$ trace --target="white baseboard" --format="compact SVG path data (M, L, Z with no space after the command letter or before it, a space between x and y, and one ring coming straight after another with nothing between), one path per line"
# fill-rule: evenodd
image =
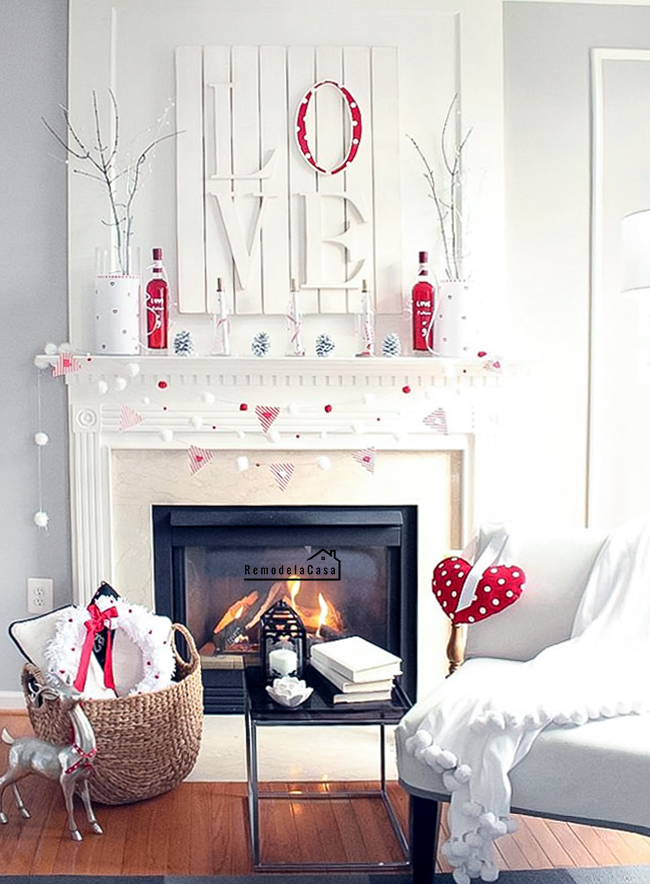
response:
M25 709L25 702L24 695L19 691L0 691L0 710L6 710Z

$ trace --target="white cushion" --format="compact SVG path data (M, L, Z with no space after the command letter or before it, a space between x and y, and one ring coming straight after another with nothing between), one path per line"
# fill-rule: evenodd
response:
M522 661L530 659L546 647L569 638L578 605L592 566L605 539L607 533L589 529L563 529L510 532L506 559L501 564L520 566L527 577L522 595L516 603L495 615L468 627L465 657L496 657ZM485 528L479 532L477 540L478 552L483 549L495 529Z

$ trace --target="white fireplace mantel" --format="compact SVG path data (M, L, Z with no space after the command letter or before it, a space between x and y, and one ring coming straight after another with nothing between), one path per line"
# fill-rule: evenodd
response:
M483 477L493 472L495 397L505 378L517 373L518 366L496 364L488 359L462 360L408 357L384 358L273 358L137 356L118 357L78 355L77 370L65 374L69 403L74 598L77 604L86 604L100 580L111 580L114 560L113 540L112 457L118 449L149 451L188 449L193 445L213 452L233 452L233 458L253 452L291 452L329 453L370 448L379 452L458 451L463 457L462 506L464 527L471 524ZM266 430L256 412L257 407L278 409L275 421ZM54 364L56 356L39 356L35 362L41 369ZM424 420L435 413L439 421Z

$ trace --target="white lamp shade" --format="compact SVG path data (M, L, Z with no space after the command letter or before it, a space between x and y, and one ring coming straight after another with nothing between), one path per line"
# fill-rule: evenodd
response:
M644 210L627 215L623 218L621 227L622 239L622 290L626 292L640 292L646 289L650 289L650 210Z

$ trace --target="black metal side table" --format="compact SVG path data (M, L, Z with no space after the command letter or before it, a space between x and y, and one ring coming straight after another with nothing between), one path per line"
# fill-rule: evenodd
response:
M396 725L411 704L398 685L394 687L392 699L383 703L371 704L332 704L332 685L313 669L308 668L305 681L315 689L307 701L297 708L288 708L275 703L266 692L260 667L247 667L245 671L246 698L245 703L246 747L249 813L254 870L280 871L288 869L310 871L341 868L348 871L403 870L409 867L408 843L391 802L386 783L386 726ZM264 862L261 855L260 818L260 802L267 799L306 800L319 798L337 799L376 798L382 801L403 856L403 860L382 862L297 862L289 859L285 862ZM323 792L304 792L299 795L259 789L258 747L257 728L279 726L374 726L380 729L379 752L379 788L375 790Z

